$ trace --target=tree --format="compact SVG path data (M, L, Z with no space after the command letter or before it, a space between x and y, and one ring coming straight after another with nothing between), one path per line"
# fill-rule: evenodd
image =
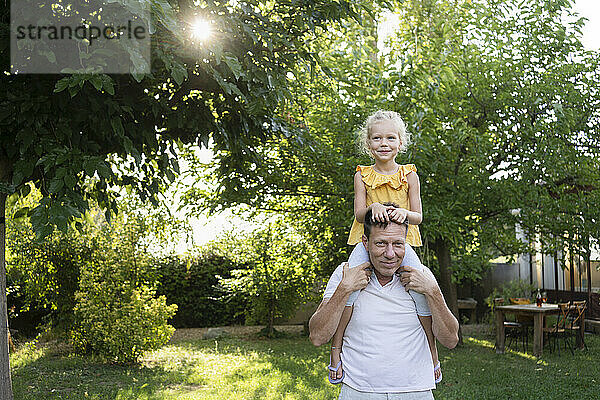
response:
M568 1L536 1L525 4L517 1L413 1L395 5L399 20L395 34L377 58L369 26L331 26L330 42L316 44L326 73L316 77L297 70L295 103L279 111L296 121L296 137L263 147L263 160L236 171L210 171L217 179L213 197L204 197L213 206L245 203L257 210L272 209L286 214L290 223L301 226L327 246L340 258L351 220L351 168L361 160L350 147L351 135L368 114L380 107L399 111L408 123L414 141L407 158L419 168L424 213L423 232L426 262L437 261L441 286L452 310L457 315L456 283L464 279L478 279L493 256L513 254L524 249L515 237L514 226L518 221L532 233L560 236L573 225L572 215L586 216L576 224L591 232L598 219L598 103L600 99L596 84L599 72L598 55L584 51L580 42L582 19L567 22L563 16L572 14ZM316 270L324 266L315 261ZM521 208L520 214L510 212Z
M7 205L7 250L8 306L23 317L30 324L24 328L33 328L43 321L53 328L66 331L71 329L73 321L73 309L75 305L75 292L79 289L80 273L86 266L95 262L102 257L102 249L92 246L101 234L107 236L106 243L113 244L127 241L131 235L135 236L135 245L138 252L146 257L151 254L156 257L175 243L185 226L164 207L156 209L148 205L142 204L134 194L125 194L118 202L119 215L107 224L101 210L96 207L86 213L80 230L70 229L66 232L55 230L42 241L37 240L29 218L24 215L14 218L18 211L27 206L32 207L41 199L41 193L34 189L28 196L22 199L12 195Z
M305 241L288 228L276 222L272 222L265 228L256 230L247 237L237 243L238 249L232 254L240 254L238 262L243 261L249 268L233 270L231 278L221 279L221 283L231 296L238 296L243 293L250 301L250 309L246 312L251 321L266 325L263 333L270 338L275 336L274 324L277 317L288 317L301 305L312 299L312 291L315 281L315 275L309 264L310 248Z
M428 223L424 226L425 236L439 262L442 284L453 310L457 314L455 283L465 276L477 276L479 271L455 262L457 258L470 254L514 254L517 249L512 229L502 229L519 222L532 229L552 229L549 221L562 220L568 212L564 200L557 201L556 192L566 195L570 189L567 177L575 175L577 181L587 184L597 179L597 169L575 167L596 165L597 150L588 145L597 140L597 111L598 93L593 82L599 71L597 59L584 51L579 39L582 20L566 23L561 16L569 13L569 2L535 2L525 5L515 2L476 1L460 3L460 7L444 2L413 1L401 17L401 23L391 56L399 67L390 74L393 87L397 88L394 103L395 108L408 110L418 145L412 155L423 172L423 201ZM513 215L510 210L519 208L522 214Z
M191 214L207 210L214 211L242 205L253 214L270 213L283 215L285 221L312 244L311 260L316 272L322 276L329 275L335 265L347 258L346 242L352 219L353 184L352 178L356 164L369 162L369 158L356 152L355 133L370 111L383 106L385 100L386 82L382 78L384 66L373 59L372 55L377 53L376 46L377 40L373 35L376 9L361 13L361 23L348 21L332 25L328 31L323 33L324 40L311 43L311 51L318 54L321 62L316 68L309 63L298 64L294 69L291 84L292 96L275 111L287 124L290 135L271 138L256 149L260 157L243 161L241 166L233 168L229 163L222 161L231 157L229 150L214 148L215 158L211 165L205 165L189 153L190 174L197 182L188 189L182 201ZM206 182L211 182L214 190L201 189Z
M66 231L70 221L79 218L92 200L105 209L116 211L117 188L128 186L137 191L143 200L157 201L157 195L174 177L179 170L175 145L192 142L206 145L211 138L218 147L228 148L234 156L228 160L233 164L252 155L253 146L283 127L270 113L274 105L288 94L286 74L290 66L303 59L315 59L307 50L307 44L315 38L318 27L326 26L330 21L355 15L354 7L347 1L284 1L280 2L246 1L226 2L208 1L195 8L192 2L182 0L176 4L155 0L152 4L154 23L157 29L152 38L154 63L151 75L112 75L74 71L63 76L49 75L32 76L3 74L0 101L0 210L2 214L0 221L0 326L7 330L4 260L4 212L6 195L28 190L26 183L32 182L44 195L38 206L27 211L40 238L50 234L55 226ZM219 40L200 48L192 47L184 27L196 14L208 16L215 21ZM6 334L0 334L0 398L11 398ZM5 2L0 12L2 35L0 57L3 72L9 70L9 4Z

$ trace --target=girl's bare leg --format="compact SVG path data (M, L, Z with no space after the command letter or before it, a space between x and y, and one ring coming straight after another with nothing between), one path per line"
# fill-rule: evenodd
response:
M342 346L344 333L352 314L352 306L346 306L343 312L337 329L332 339L332 347L330 359L330 365L335 368L337 366L341 359L340 355ZM341 367L336 371L329 371L330 379L338 379L342 377L343 366L339 366Z
M418 317L425 332L432 357L433 365L436 366L439 361L435 337L432 330L432 316L418 316ZM441 369L435 370L435 379L437 380L441 375Z

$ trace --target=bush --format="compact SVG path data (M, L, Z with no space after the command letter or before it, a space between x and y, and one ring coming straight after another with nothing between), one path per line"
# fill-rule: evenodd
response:
M165 296L156 297L154 288L155 282L155 275L150 266L147 254L140 244L144 230L138 219L129 219L103 228L93 242L96 257L82 267L80 274L79 288L75 295L76 304L74 309L75 323L71 333L71 338L75 351L82 353L92 353L117 362L135 362L146 351L156 349L167 343L175 329L166 322L175 314L177 306L167 305Z
M167 324L167 319L176 311L176 306L172 305L168 306L163 296L155 298L152 290L145 286L128 290L115 290L107 285L95 285L96 291L88 287L87 293L78 292L77 296L78 302L75 311L77 322L71 336L73 345L77 352L96 354L117 362L136 362L145 351L157 349L167 343L175 329Z
M177 306L173 305L167 305L164 296L154 297L154 291L145 286L134 288L115 287L111 285L90 280L85 292L77 292L78 303L75 309L75 314L77 321L71 335L73 345L76 351L82 353L93 353L117 362L136 362L145 351L157 349L167 343L174 331L173 327L167 324L167 319L174 314Z
M523 280L515 279L503 285L498 288L494 288L490 295L485 300L493 314L494 308L494 298L504 298L504 304L510 304L510 298L530 298L536 290L536 286Z
M177 312L169 322L178 328L183 327L203 327L244 323L244 311L249 300L241 295L224 297L224 292L219 283L219 278L231 278L231 271L235 269L242 269L246 266L238 264L224 256L209 251L198 257L183 257L173 256L154 261L154 263L158 277L157 293L165 296L169 304L178 304Z
M86 235L90 231L80 232L71 229L66 233L55 231L42 241L37 241L30 221L27 217L14 218L16 205L7 209L7 251L6 255L7 277L7 298L11 328L15 328L25 335L33 335L37 326L43 323L53 326L67 327L72 322L73 308L75 304L75 293L78 287L79 273L81 266L92 259L93 255Z

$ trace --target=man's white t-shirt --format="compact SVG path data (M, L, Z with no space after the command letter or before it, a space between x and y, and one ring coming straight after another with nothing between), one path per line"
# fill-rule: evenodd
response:
M361 291L354 305L353 313L344 335L341 359L345 374L344 383L359 391L381 393L423 391L435 388L433 366L431 355L426 336L418 318L414 301L402 285L398 276L394 275L392 280L382 288L374 273L367 287ZM329 281L324 294L324 298L331 298L342 278L343 264L336 268ZM405 258L403 265L407 265Z

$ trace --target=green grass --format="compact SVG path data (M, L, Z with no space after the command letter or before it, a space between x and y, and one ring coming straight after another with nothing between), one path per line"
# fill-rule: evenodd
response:
M340 388L327 383L326 367L328 356L325 346L315 349L304 336L292 335L286 338L270 340L254 338L230 338L215 340L182 340L147 355L140 365L132 366L111 365L86 358L68 355L63 346L52 345L40 349L32 345L24 345L11 357L15 400L66 399L329 399L336 399ZM546 352L540 360L526 354L517 352L497 355L493 349L493 338L483 332L465 337L464 346L450 351L439 346L445 380L434 393L436 399L600 399L600 377L597 372L600 349L600 336L586 335L587 351L576 351L574 356L562 349L560 356Z

